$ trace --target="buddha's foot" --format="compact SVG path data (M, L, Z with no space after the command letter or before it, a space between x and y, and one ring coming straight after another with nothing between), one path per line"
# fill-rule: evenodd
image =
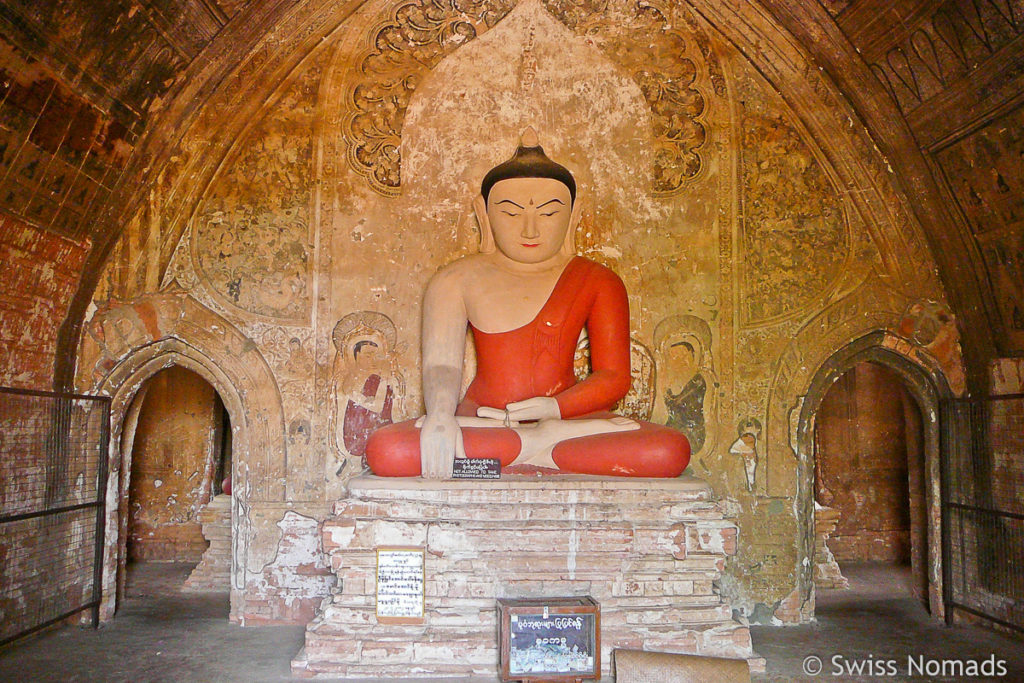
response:
M558 419L544 420L534 424L522 426L516 430L522 444L519 456L513 461L512 465L532 465L558 469L552 458L554 448L557 444L570 439L609 433L637 430L641 425L632 419L620 416L609 418L595 418L562 420Z

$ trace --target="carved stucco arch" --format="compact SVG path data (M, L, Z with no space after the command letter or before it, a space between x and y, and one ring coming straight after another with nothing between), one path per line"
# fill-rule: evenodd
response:
M866 284L825 308L803 324L783 350L774 364L768 393L765 419L766 445L762 463L758 465L758 493L778 497L794 497L797 493L794 454L791 448L793 433L803 400L817 370L825 364L832 355L853 341L878 330L893 330L909 301L894 290L875 284Z
M402 135L406 111L419 84L440 62L502 22L513 10L527 2L538 2L548 14L578 36L583 36L636 82L651 113L654 131L654 162L651 170L653 195L662 196L677 194L698 177L703 166L702 150L709 136L704 121L708 97L696 84L699 74L707 71L715 93L725 95L725 78L709 40L686 5L660 0L574 0L566 3L553 0L477 0L466 2L425 0L404 0L386 5L385 17L366 29L348 77L342 126L349 165L379 194L395 197L401 191Z
M860 116L833 80L818 67L785 27L756 2L721 2L717 0L691 0L689 4L723 36L774 88L811 136L837 177L837 186L857 212L878 251L885 273L891 276L893 282L905 283L908 291L936 290L940 287L923 230L905 196L897 185L888 162L879 151L871 134L864 126Z
M859 363L870 362L885 366L898 376L919 407L922 418L924 465L925 506L927 519L927 552L928 604L932 617L937 620L944 620L941 512L941 468L942 426L939 422L940 402L952 398L953 394L938 361L917 345L889 331L875 330L856 339L836 351L819 366L802 396L793 441L797 463L797 492L796 507L798 519L797 559L798 589L802 603L812 599L814 556L814 465L815 457L814 424L816 414L827 392L839 377ZM962 435L952 434L951 438L955 439Z
M104 619L112 617L118 590L119 567L123 567L126 538L126 500L131 457L124 447L124 430L130 412L139 410L136 400L148 380L159 371L176 365L197 373L215 388L230 416L233 432L233 518L243 522L246 514L238 512L255 502L284 500L283 474L287 467L284 416L277 384L265 360L251 341L227 321L184 294L154 296L99 312L89 325L92 332L113 318L130 321L120 347L84 345L81 362L94 370L93 392L112 397L106 517L107 545L105 549L102 614ZM239 526L233 535L232 612L240 601L248 565L249 530Z
M96 313L90 325L91 344L84 344L80 363L93 368L92 377L98 378L92 390L114 396L139 365L162 348L176 348L180 344L196 362L204 364L209 372L223 374L218 380L238 396L240 413L235 419L249 430L252 457L248 461L246 475L236 486L251 501L281 502L285 500L284 473L287 467L284 414L279 388L270 367L254 343L227 320L184 293L149 295L129 304L114 306ZM116 327L117 338L109 338L103 327L112 322L121 324Z

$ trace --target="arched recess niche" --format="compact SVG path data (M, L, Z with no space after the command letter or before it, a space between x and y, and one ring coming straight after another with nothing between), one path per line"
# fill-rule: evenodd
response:
M227 321L184 294L157 295L98 312L92 320L80 360L83 368L92 369L93 392L112 397L106 500L101 618L110 620L123 593L127 535L127 502L131 463L131 441L147 380L160 371L176 365L199 374L218 392L229 415L233 429L231 619L237 619L243 613L247 576L261 567L250 567L246 508L255 501L284 501L283 474L287 468L283 410L277 384L265 360L252 342Z
M943 427L940 423L940 402L954 397L945 376L937 361L911 342L888 331L876 331L867 334L846 345L831 355L816 371L804 396L798 420L794 443L798 462L797 468L798 564L798 590L804 602L811 600L813 586L814 540L814 507L815 417L828 390L839 377L859 363L872 362L893 370L917 404L922 416L925 486L925 504L927 525L928 608L934 620L944 620L942 535L941 524L941 451L943 444Z

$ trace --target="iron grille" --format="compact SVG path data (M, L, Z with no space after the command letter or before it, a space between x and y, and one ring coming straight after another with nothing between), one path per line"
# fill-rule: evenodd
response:
M952 619L953 607L1024 632L1024 519L1024 393L984 398L952 401L944 405L944 423L947 427L945 446L942 450L944 566L947 619ZM970 435L970 443L952 437L956 432Z
M98 624L101 589L110 398L0 388L0 646L91 608L93 624Z

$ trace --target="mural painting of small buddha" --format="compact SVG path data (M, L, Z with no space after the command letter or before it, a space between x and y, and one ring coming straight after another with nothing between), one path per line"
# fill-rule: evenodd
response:
M396 332L393 322L383 314L372 311L361 311L344 316L336 325L331 338L337 351L332 376L334 404L331 409L332 427L336 446L343 456L362 458L365 454L367 439L376 428L393 423L393 412L399 397L404 395L404 379L395 367L394 355Z
M664 319L655 329L655 346L659 356L658 379L658 398L664 403L655 414L657 420L686 434L694 454L701 452L708 440L708 417L713 414L715 379L709 363L711 336L710 328L704 320L692 315L676 315Z

